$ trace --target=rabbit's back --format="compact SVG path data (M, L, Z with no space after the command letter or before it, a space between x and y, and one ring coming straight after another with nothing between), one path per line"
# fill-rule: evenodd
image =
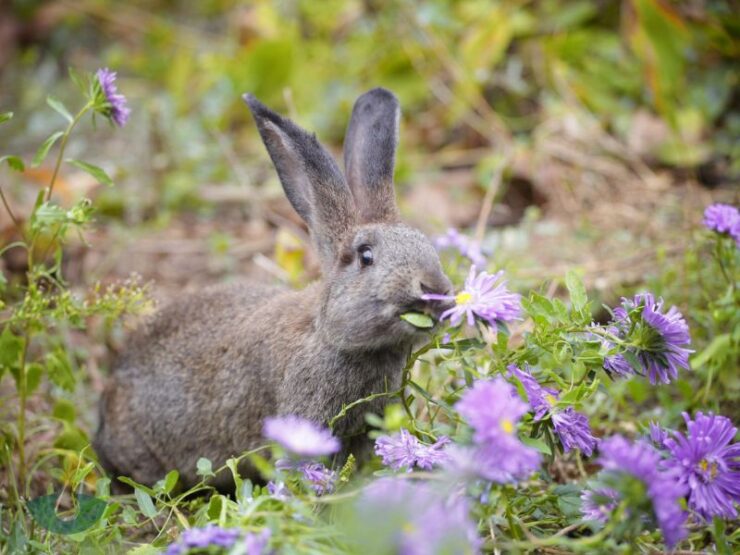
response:
M224 457L239 453L258 440L262 417L275 413L277 403L274 392L282 378L277 361L268 359L265 342L265 329L280 324L275 316L288 313L275 305L298 306L304 295L274 287L241 282L206 289L186 299L178 299L164 307L130 337L125 353L117 362L101 403L101 421L95 445L104 465L110 469L144 483L151 483L173 468L178 468L188 484L195 481L195 464L199 456L222 462Z

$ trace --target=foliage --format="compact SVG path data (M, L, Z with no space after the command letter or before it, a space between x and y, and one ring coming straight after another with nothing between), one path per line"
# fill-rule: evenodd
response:
M700 169L720 161L730 179L739 176L738 117L732 99L737 80L736 16L724 2L692 3L693 9L658 0L509 2L428 0L413 5L400 1L254 2L244 8L229 0L198 2L154 2L151 9L176 11L181 18L150 17L135 3L79 2L76 10L63 11L47 43L18 57L8 75L43 75L45 61L77 61L75 47L83 42L123 75L134 110L125 146L87 143L79 127L89 119L110 120L112 106L97 76L73 74L47 98L55 129L36 119L39 97L27 79L7 79L7 91L20 110L0 113L0 128L17 152L28 152L32 141L39 144L32 157L0 153L1 178L41 166L53 153L53 171L28 215L13 213L1 181L2 202L17 231L0 252L22 251L27 266L23 276L0 275L0 374L19 403L3 405L0 469L8 481L0 490L0 552L158 552L182 537L183 531L212 524L248 535L270 529L270 547L285 553L392 553L394 542L418 522L390 505L373 510L364 487L390 477L464 498L464 516L474 523L484 551L649 552L663 549L663 536L648 516L652 505L640 480L604 482L627 492L604 526L583 518L580 493L597 481L598 449L590 456L564 445L552 414L572 409L586 415L595 437L646 437L650 421L682 431L680 412L712 411L738 421L740 338L739 251L729 237L702 229L684 237L679 261L659 247L658 264L648 281L629 285L624 294L650 291L681 308L692 333L691 368L669 384L652 385L640 374L621 377L604 371L604 359L622 354L634 371L640 363L629 355L641 338L614 334L604 323L613 316L596 305L576 271L522 293L523 318L511 325L455 327L430 331L428 343L408 359L402 389L383 417L368 415L373 437L408 430L416 444L472 446L476 439L457 404L478 380L502 377L532 404L526 385L510 368L530 369L540 384L559 393L544 417L526 413L515 436L543 460L537 472L503 485L480 479L452 480L446 468L394 472L377 458L361 469L351 459L332 476L333 488L317 488L305 466L274 464L284 453L274 445L246 453L218 468L205 458L197 462L202 483L182 492L175 469L151 487L129 481L132 495L114 495L88 444L89 421L70 395L89 379L85 353L75 347L74 332L101 318L109 330L124 314L148 309L147 291L136 278L79 291L64 277L65 242L76 233L83 241L89 225L135 208L154 218L175 211L208 208L198 189L199 183L234 181L259 187L271 185L243 171L235 151L250 159L258 148L239 96L248 90L338 144L354 97L370 86L385 85L398 94L413 126L400 153L398 181L426 165L410 154L411 146L440 149L456 142L465 147L487 146L473 171L481 185L509 173L513 150L531 149L552 116L574 106L594 116L600 128L627 142L640 113L649 112L669 130L645 155L648 160L674 168ZM109 187L114 181L103 168L65 155L75 142L120 164L116 181L144 183L140 200L126 187L105 188L94 201L79 197L65 204L53 194L66 163ZM740 547L740 530L731 519L703 522L692 513L681 549L733 553ZM304 280L303 245L281 228L275 258L292 283ZM469 256L481 257L478 237L465 243L464 256L446 258L446 271L461 288L469 268ZM208 478L229 471L237 487L233 498L212 490ZM272 487L244 480L236 470L240 459L249 459ZM12 15L30 20L43 3L13 2ZM126 21L126 41L106 41L117 20ZM406 320L423 329L432 327L427 315L408 314ZM229 237L213 235L214 250L227 250ZM334 423L368 399L353 401L328 424ZM55 510L72 519L52 523ZM640 308L633 308L630 321L640 321ZM432 502L422 514L432 520Z

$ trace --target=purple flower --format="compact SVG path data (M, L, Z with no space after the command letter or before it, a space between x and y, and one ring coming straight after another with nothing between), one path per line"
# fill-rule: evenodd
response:
M445 493L432 488L429 484L394 478L383 478L372 483L364 489L356 504L358 520L364 528L372 530L373 540L378 541L377 534L384 533L389 537L380 539L380 543L387 546L387 551L403 555L429 555L455 553L466 554L478 553L480 541L475 524L470 520L468 503L462 495Z
M593 450L597 443L597 439L592 435L589 422L587 416L578 412L572 407L568 407L564 410L556 411L551 414L551 418L556 432L566 452L576 448L580 449L586 456L591 456Z
M664 314L662 298L657 300L649 293L642 293L634 296L633 300L622 298L622 305L614 309L615 320L613 324L619 335L632 345L627 349L639 362L652 384L669 382L677 377L679 369L689 369L688 357L693 351L685 347L691 343L688 326L678 309L674 305ZM632 369L622 354L605 361L605 368L620 374L626 373L628 368Z
M96 75L106 102L105 106L102 113L120 127L125 125L130 115L130 109L126 107L127 101L124 95L118 93L116 83L117 73L105 68L97 69Z
M531 406L535 413L535 420L540 420L550 413L554 428L566 452L578 447L586 456L591 456L593 449L598 442L592 434L588 418L583 414L575 411L572 407L568 407L563 410L557 410L552 407L557 403L559 394L556 390L542 386L529 372L524 372L514 365L510 365L508 369L522 383Z
M474 265L478 267L486 267L486 260L481 251L479 243L470 239L453 228L449 228L446 234L438 237L434 241L436 248L439 250L450 248L455 248L464 256L471 260Z
M166 555L179 555L192 548L206 548L210 546L229 548L235 543L240 533L238 529L224 529L210 523L207 527L184 530L178 542L171 544L166 551Z
M244 541L245 551L246 555L263 555L268 545L271 535L271 530L268 528L264 528L258 533L249 533L245 536Z
M652 512L663 534L665 542L670 548L686 536L684 525L687 515L681 508L680 501L686 489L680 483L675 473L660 470L661 457L659 453L647 443L642 441L630 442L621 436L615 435L601 442L599 462L608 476L628 475L642 483L652 507Z
M491 380L478 380L463 395L455 406L459 413L474 430L474 447L459 449L450 452L451 460L448 466L454 472L468 473L470 469L475 468L477 474L489 480L499 482L510 482L523 477L537 469L540 463L540 456L537 451L524 445L515 434L519 418L528 411L528 405L519 399L515 388L501 377Z
M735 519L739 516L734 503L740 502L740 442L732 443L737 430L729 419L723 416L697 412L693 421L687 413L682 413L688 429L687 435L675 433L663 442L671 455L665 465L679 473L681 483L688 487L688 499L689 507L708 520L715 516L731 519Z
M654 445L660 449L666 449L665 442L669 437L668 432L658 424L650 421L649 426L649 435L650 439Z
M528 372L523 371L513 364L507 368L522 384L525 390L530 406L535 411L535 420L542 420L558 400L558 391L543 386Z
M320 496L333 491L336 478L336 473L319 462L311 461L297 461L285 459L281 459L276 462L276 469L283 471L298 471L302 473L303 478L314 491L316 495Z
M581 511L585 520L597 521L604 523L608 521L611 514L617 506L619 502L619 495L617 491L611 488L605 487L601 488L596 488L592 490L585 490L581 496Z
M383 459L383 464L395 470L405 468L410 472L414 466L425 470L429 470L447 459L444 449L450 442L449 438L443 436L432 445L423 444L413 435L403 428L399 433L390 436L386 435L378 438L375 443L375 453Z
M709 206L705 209L703 223L706 228L721 234L725 234L730 235L735 241L740 248L740 213L736 207L725 204L716 203Z
M340 449L340 444L338 439L332 436L328 429L320 428L310 421L293 415L266 418L263 427L263 436L278 443L295 455L306 457L315 457L333 454Z
M279 500L283 501L287 499L291 496L291 493L283 481L277 482L269 481L267 484L267 490L269 495Z
M472 266L468 277L465 282L463 291L455 295L426 294L421 297L426 300L439 300L454 301L456 305L442 313L440 319L450 319L451 326L459 326L465 316L468 325L473 326L476 316L494 327L498 321L505 322L517 319L520 314L520 296L509 291L506 286L506 280L502 279L503 271L492 275L485 272L476 273L476 267Z

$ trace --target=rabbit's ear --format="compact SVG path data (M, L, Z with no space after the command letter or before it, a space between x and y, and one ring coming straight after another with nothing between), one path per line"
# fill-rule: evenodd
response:
M399 215L395 199L393 179L400 113L398 99L389 91L382 88L375 88L360 96L355 103L345 139L344 148L345 173L359 212L361 222L390 222L398 220Z
M257 125L260 135L273 162L287 196L294 208L308 225L321 257L324 267L330 267L336 259L339 247L348 230L354 227L356 210L352 195L341 172L334 159L319 142L314 134L309 134L291 121L270 110L249 93L243 97L249 107Z

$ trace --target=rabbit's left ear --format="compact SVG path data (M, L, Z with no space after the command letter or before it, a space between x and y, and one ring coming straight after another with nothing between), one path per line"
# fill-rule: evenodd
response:
M364 223L377 222L393 222L398 220L399 216L395 198L393 179L400 115L400 108L397 98L388 90L381 88L375 88L360 96L356 101L346 135L344 145L345 174L359 212L359 220Z

